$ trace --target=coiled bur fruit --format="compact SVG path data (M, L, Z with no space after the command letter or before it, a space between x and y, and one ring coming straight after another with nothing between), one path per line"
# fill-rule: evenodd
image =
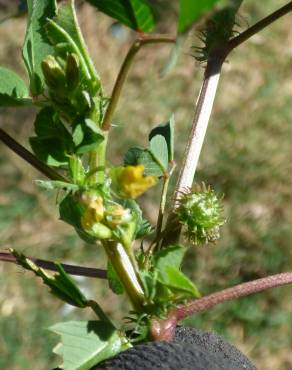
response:
M193 243L197 245L200 244L205 244L209 242L214 242L220 238L220 227L226 222L222 215L223 208L220 203L221 199L219 199L213 190L208 186L207 188L204 183L201 185L196 185L192 188L180 194L178 201L178 205L176 212L179 222L185 226L186 230L186 237Z

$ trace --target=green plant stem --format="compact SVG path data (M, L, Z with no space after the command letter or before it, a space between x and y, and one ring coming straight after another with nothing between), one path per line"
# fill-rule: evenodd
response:
M159 237L161 233L163 222L163 218L165 211L166 202L167 198L167 193L170 177L168 174L164 176L163 183L163 187L160 202L158 217L157 223L156 238L160 238Z
M74 265L61 263L61 267L65 270L66 273L73 275L90 277L94 278L107 279L107 274L106 270L99 269L87 267L78 266ZM33 261L35 265L44 269L57 272L58 270L54 262L42 259L35 258L28 256L28 259ZM0 252L0 261L13 263L18 264L16 258L12 253L8 252Z
M100 86L100 80L96 70L88 52L85 41L83 37L82 33L78 24L78 21L74 5L74 2L71 2L72 13L73 15L74 21L76 25L76 30L78 34L78 36L81 41L78 46L82 56L85 60L86 65L89 71L89 73L92 79L94 79Z
M0 140L15 153L31 165L42 173L47 177L52 180L56 180L66 182L68 182L68 179L64 177L41 161L36 158L33 154L26 149L2 129L0 127Z
M292 284L292 272L287 272L278 274L255 280L237 285L233 287L229 288L223 290L189 302L185 305L179 306L175 311L176 316L177 320L181 320L189 316L199 312L205 311L221 303L259 292L268 289L285 285Z
M105 168L106 153L108 138L108 133L104 131L104 138L103 142L100 143L96 150L91 151L89 155L89 171L92 173L89 178L89 184L103 183L105 178L104 172ZM97 168L102 169L103 167L103 170L96 171Z
M99 318L101 321L109 323L114 329L115 327L108 317L104 312L100 306L96 301L92 300L88 300L87 303L87 307L90 307Z
M227 54L226 55L232 51L232 50L240 45L259 32L283 16L287 14L291 11L292 11L292 1L290 1L290 2L269 15L237 36L231 39L226 45L225 50Z
M121 92L123 86L127 77L130 68L133 62L135 56L142 47L149 44L162 43L174 43L176 40L176 38L171 36L157 35L142 35L136 39L130 48L125 58L117 77L111 96L104 118L102 125L102 129L106 131L110 129L112 118L117 106Z
M129 298L135 310L139 312L143 311L143 304L145 300L144 292L140 282L137 275L135 267L130 258L123 245L120 243L113 241L108 241L103 243L107 255L109 260L113 266L122 283Z

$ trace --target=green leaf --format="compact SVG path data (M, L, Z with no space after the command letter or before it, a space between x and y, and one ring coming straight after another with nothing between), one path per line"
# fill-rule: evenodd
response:
M182 33L187 31L192 25L195 22L200 18L205 15L213 8L215 4L221 0L179 0L179 10L178 29L178 33Z
M175 245L173 246L169 246L156 253L154 257L154 264L157 269L163 274L166 267L168 266L172 266L178 269L179 269L182 263L183 258L187 250L188 249L180 245Z
M131 147L126 153L124 159L124 164L125 166L130 165L136 165L143 164L145 168L144 172L145 174L146 175L159 177L164 175L164 172L162 167L160 163L158 163L156 159L150 150L137 147Z
M22 254L12 250L12 252L16 259L18 264L19 264L26 269L34 272L36 276L41 277L45 285L49 286L51 290L51 293L67 303L80 308L83 308L87 306L87 300L77 286L73 279L66 273L61 265L57 263L54 265L57 267L58 273L54 275L50 275L43 269L39 267L31 260Z
M80 219L83 213L83 210L81 206L78 202L74 200L73 195L69 194L62 200L59 206L60 218L63 221L77 228L81 228L81 226Z
M152 143L152 140L158 135L159 135L163 136L166 142L168 151L168 162L172 161L174 158L174 124L175 126L174 116L172 115L169 121L164 125L160 125L156 127L150 132L149 137L150 145L152 153L154 154L151 146L151 142L154 146L154 142ZM159 144L159 142L157 142L157 147ZM165 158L165 153L163 153L163 154ZM162 151L162 148L159 150ZM163 142L163 146L165 145Z
M167 170L169 160L168 159L168 148L167 143L165 139L162 135L155 135L150 141L150 151L156 161L160 166L164 173Z
M47 190L62 189L62 190L73 191L77 191L79 188L79 186L75 184L73 184L61 181L49 181L39 180L35 180L35 183L39 186Z
M39 139L57 139L58 141L62 141L67 144L68 147L72 146L72 139L70 134L65 127L61 121L53 108L49 107L44 107L37 115L34 124L35 133Z
M73 131L72 136L73 141L76 146L80 145L84 138L84 134L83 129L81 124L77 124Z
M153 11L148 1L144 0L86 0L91 4L97 8L97 9L115 19L129 27L137 31L144 32L150 32L153 30L155 23Z
M109 260L107 267L107 277L110 289L115 293L115 294L120 295L124 293L124 288L113 266Z
M54 350L55 353L61 355L63 358L63 362L62 367L67 370L88 370L102 361L112 357L125 350L131 347L131 345L123 335L112 327L110 324L100 321L70 321L68 322L58 323L49 328L52 331L61 336L62 342L57 345Z
M158 281L166 286L174 292L183 292L191 295L197 297L199 296L199 292L195 285L180 271L180 268L182 261L187 249L179 245L170 246L158 252L154 257L154 265L158 272Z
M96 125L92 120L86 119L81 128L82 132L81 136L79 132L79 135L78 140L82 139L81 138L82 133L83 135L83 139L79 146L77 146L76 151L77 154L83 154L96 149L101 143L104 139L104 136L102 132ZM75 138L76 139L77 138L77 134Z
M57 16L52 20L51 18L46 27L48 36L51 42L57 49L61 55L65 58L68 52L76 53L79 58L81 68L83 72L83 76L86 80L91 82L95 93L100 87L100 79L91 60L84 40L79 27L77 18L74 7L74 0L71 0L69 4L65 4L59 8Z
M96 239L92 237L85 232L83 230L80 221L81 217L83 213L83 210L80 204L74 200L73 196L69 193L61 202L59 206L59 209L60 219L65 222L71 225L75 228L75 230L80 237L81 239L90 244L94 244L96 241Z
M24 61L30 80L30 90L33 96L39 95L43 91L44 85L44 79L41 68L41 62L46 56L53 53L53 48L50 44L45 31L45 26L47 22L47 19L53 18L56 14L56 10L57 8L55 0L44 0L40 1L36 0L27 0L28 10L28 23L22 52Z
M124 166L133 165L138 165L139 163L139 158L144 150L145 149L143 149L139 147L131 147L126 153L124 159Z
M143 164L145 169L144 171L145 175L154 176L159 177L164 175L164 169L162 166L157 160L150 150L146 149L145 148L141 154L138 159L138 164Z
M68 159L65 153L65 148L59 140L53 139L45 139L43 140L36 137L32 137L29 141L32 149L36 156L41 160L50 166L61 167L59 166L64 166L68 164Z
M14 72L6 68L0 67L0 106L12 106L31 105L31 98L29 97L29 93L26 85L24 81Z
M183 274L183 273L172 266L166 266L163 276L159 274L159 281L171 289L172 291L183 292L187 293L195 297L200 297L200 294L197 288L192 281Z
M58 116L52 108L46 107L39 112L34 123L36 137L30 138L30 143L34 152L39 159L52 166L62 166L68 164L68 155L73 149L74 145L70 134L62 123Z

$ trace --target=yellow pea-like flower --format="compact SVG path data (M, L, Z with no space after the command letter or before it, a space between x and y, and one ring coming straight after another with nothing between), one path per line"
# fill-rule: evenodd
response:
M153 176L143 176L144 170L144 165L138 165L134 166L128 165L130 166L114 168L111 174L113 175L112 178L120 193L125 197L134 199L142 194L146 191L151 187L156 184L157 178Z
M81 224L84 230L89 230L95 223L99 222L103 219L104 215L104 209L103 200L101 196L94 196L86 198L86 196L85 195L83 201L87 206L87 207L82 217L81 218Z

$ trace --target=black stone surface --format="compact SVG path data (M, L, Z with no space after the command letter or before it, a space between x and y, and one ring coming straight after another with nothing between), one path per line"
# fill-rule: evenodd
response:
M226 341L221 337L217 335L186 327L178 327L174 341L170 342L153 342L139 345L119 354L112 359L105 361L91 370L257 370L250 360L237 349Z

